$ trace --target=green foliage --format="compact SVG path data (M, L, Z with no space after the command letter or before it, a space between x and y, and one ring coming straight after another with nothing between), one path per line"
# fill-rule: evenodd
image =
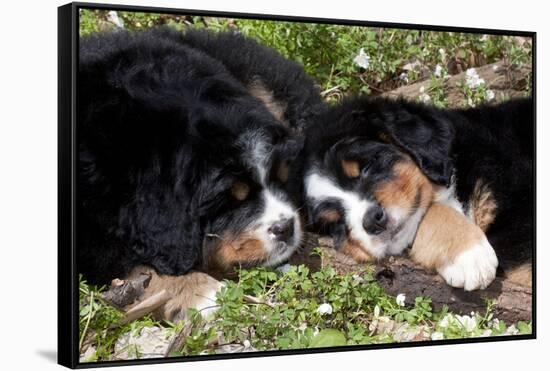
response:
M392 334L377 331L377 323L393 321L398 324L407 324L411 330L422 327L426 331L434 333L434 340L464 337L487 336L504 334L509 330L501 320L497 326L491 322L492 316L489 304L486 315L459 316L449 313L447 307L434 312L430 297L416 297L413 304L407 305L386 294L369 273L358 274L337 274L333 268L327 267L312 274L306 266L296 266L285 273L259 268L240 271L239 282L228 281L217 297L218 310L210 321L205 321L196 310L190 312L192 330L183 347L176 355L185 355L214 353L216 340L221 335L225 344L249 344L256 350L289 349L394 342ZM530 324L517 324L518 333L530 333ZM252 302L246 300L248 295L252 295L259 300ZM321 310L322 306L330 306L330 310Z
M520 45L516 38L508 36L410 30L277 21L219 18L213 17L164 15L152 13L118 12L119 18L123 20L126 29L135 30L160 25L169 25L180 30L190 27L197 28L206 28L216 31L234 29L257 39L266 45L275 48L284 56L300 63L322 88L323 96L329 101L336 101L349 93L378 94L424 78L426 71L433 71L438 64L444 67L456 61L462 61L472 68L503 59L513 66L529 63L531 56L530 45ZM82 10L80 30L83 35L114 27L107 19L107 11ZM435 86L428 92L434 104L441 107L447 106L444 91ZM369 58L368 68L363 68L353 61L361 49Z
M134 333L138 333L145 327L156 325L157 323L148 316L124 325L119 325L119 321L123 318L123 313L110 305L103 300L101 294L106 288L88 285L81 275L79 281L79 349L82 351L84 347L93 346L96 350L91 359L86 359L85 362L89 362L109 360L113 353L114 346L118 338L123 334L130 331Z
M344 334L340 331L333 329L323 329L316 335L312 338L309 347L313 348L320 347L324 347L341 346L346 345L346 338Z

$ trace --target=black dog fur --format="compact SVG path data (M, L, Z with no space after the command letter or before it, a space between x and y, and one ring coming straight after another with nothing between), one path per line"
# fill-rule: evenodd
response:
M331 178L341 189L355 191L355 186L341 174L339 158L369 156L369 178L382 182L391 178L391 166L403 151L410 156L426 176L435 184L443 186L456 185L456 197L466 210L476 184L480 180L489 187L498 207L495 218L486 231L489 242L495 249L502 268L507 269L531 261L533 252L534 230L533 224L534 204L533 180L534 130L533 103L530 98L517 99L496 105L483 105L476 108L458 109L438 109L431 106L400 99L358 97L347 100L329 110L306 130L305 161L306 172L316 168ZM333 235L338 240L344 240L347 230L340 220L337 224L316 223L317 216L325 207L341 212L337 199L319 205L309 202L308 206L310 223L314 223L317 229ZM346 141L353 142L357 137L369 141L370 149L365 146L340 145ZM363 182L362 188L364 193L369 185Z
M214 33L203 31L188 31L184 34L165 28L132 33L123 31L90 36L80 40L77 101L78 179L77 202L77 269L91 283L104 283L127 274L134 266L146 264L163 274L180 275L194 269L204 269L213 251L204 240L227 232L238 234L257 219L264 206L259 195L263 188L270 189L288 203L296 205L291 182L285 183L270 175L283 163L292 164L301 148L303 140L292 136L288 126L302 126L322 107L317 89L298 64L286 60L274 51L236 33ZM258 84L274 97L274 102L284 109L283 124L267 108L263 101L250 93L250 84ZM251 149L259 137L270 150L260 164L250 165ZM246 180L250 190L244 203L229 196L231 183ZM255 165L265 166L268 179L259 179ZM290 166L290 178L297 178L294 166Z

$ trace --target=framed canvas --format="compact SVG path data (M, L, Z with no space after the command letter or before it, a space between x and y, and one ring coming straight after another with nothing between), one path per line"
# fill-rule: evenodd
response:
M248 357L526 339L536 338L535 162L536 32L283 16L99 4L71 3L58 8L59 221L58 274L58 363L71 368Z

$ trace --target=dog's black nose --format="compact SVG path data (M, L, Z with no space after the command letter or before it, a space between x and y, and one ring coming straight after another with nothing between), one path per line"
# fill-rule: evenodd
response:
M275 223L270 227L268 229L268 233L272 233L278 241L287 242L293 237L294 233L294 218L284 219L279 221Z
M378 206L371 207L365 214L363 218L363 227L368 234L377 235L381 233L386 229L388 220L385 212L382 207Z

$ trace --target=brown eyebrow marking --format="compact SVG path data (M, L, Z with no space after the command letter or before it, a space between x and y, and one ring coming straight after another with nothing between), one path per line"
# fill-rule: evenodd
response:
M283 182L284 183L286 183L288 181L289 173L289 165L287 161L283 161L279 167L277 171L277 178Z
M342 169L345 175L350 178L356 178L359 176L360 172L359 164L357 161L351 160L342 160L341 163Z
M325 210L320 213L319 216L324 222L330 223L339 221L342 217L342 215L336 210L332 210L328 209L330 210Z
M233 184L231 189L231 193L237 200L241 201L245 200L248 196L250 189L250 188L247 183L242 182L238 181Z

